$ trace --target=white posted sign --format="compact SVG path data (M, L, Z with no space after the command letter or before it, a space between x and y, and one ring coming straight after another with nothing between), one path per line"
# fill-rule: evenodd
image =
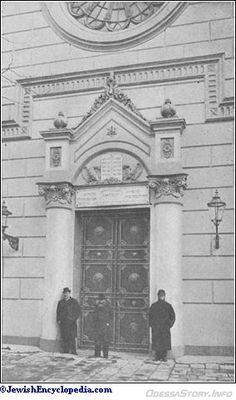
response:
M126 185L124 186L116 186L89 188L85 188L77 189L76 194L76 208L86 208L100 206L128 205L145 205L149 204L149 188L146 186L140 186Z

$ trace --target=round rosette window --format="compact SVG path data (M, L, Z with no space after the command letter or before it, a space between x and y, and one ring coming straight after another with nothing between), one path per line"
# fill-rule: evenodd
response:
M81 2L46 2L42 4L45 16L51 25L59 35L69 42L85 49L109 51L131 47L141 43L156 35L170 24L182 11L187 4L184 2L167 2L163 1L157 2Z

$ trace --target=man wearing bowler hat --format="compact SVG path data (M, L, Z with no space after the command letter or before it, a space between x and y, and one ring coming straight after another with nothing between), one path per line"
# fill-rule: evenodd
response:
M63 341L64 353L69 353L76 354L76 346L75 339L77 335L77 320L81 314L81 310L77 300L71 297L71 291L67 286L63 290L63 299L58 302L57 309L57 322L60 326L61 337Z
M170 328L174 325L175 319L175 313L173 308L171 304L165 301L165 291L162 289L160 289L157 294L158 298L158 301L152 304L149 311L149 324L152 330L152 348L155 352L155 361L166 361L167 351L171 349L171 339Z

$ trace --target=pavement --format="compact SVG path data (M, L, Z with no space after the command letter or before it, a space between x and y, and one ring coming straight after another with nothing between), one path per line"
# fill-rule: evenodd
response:
M234 382L234 361L233 357L212 356L190 356L186 355L176 359L165 362L157 362L152 360L153 357L149 354L116 352L110 351L108 359L98 358L93 358L93 349L85 350L78 349L78 355L55 353L46 352L37 347L13 345L4 344L2 347L2 382L57 382L112 382L168 382Z

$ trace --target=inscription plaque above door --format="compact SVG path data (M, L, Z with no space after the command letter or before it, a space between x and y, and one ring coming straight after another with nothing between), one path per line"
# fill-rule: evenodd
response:
M123 185L125 186L117 185L113 186L102 187L84 188L79 188L76 192L76 209L102 206L127 205L149 205L149 189L147 185Z

